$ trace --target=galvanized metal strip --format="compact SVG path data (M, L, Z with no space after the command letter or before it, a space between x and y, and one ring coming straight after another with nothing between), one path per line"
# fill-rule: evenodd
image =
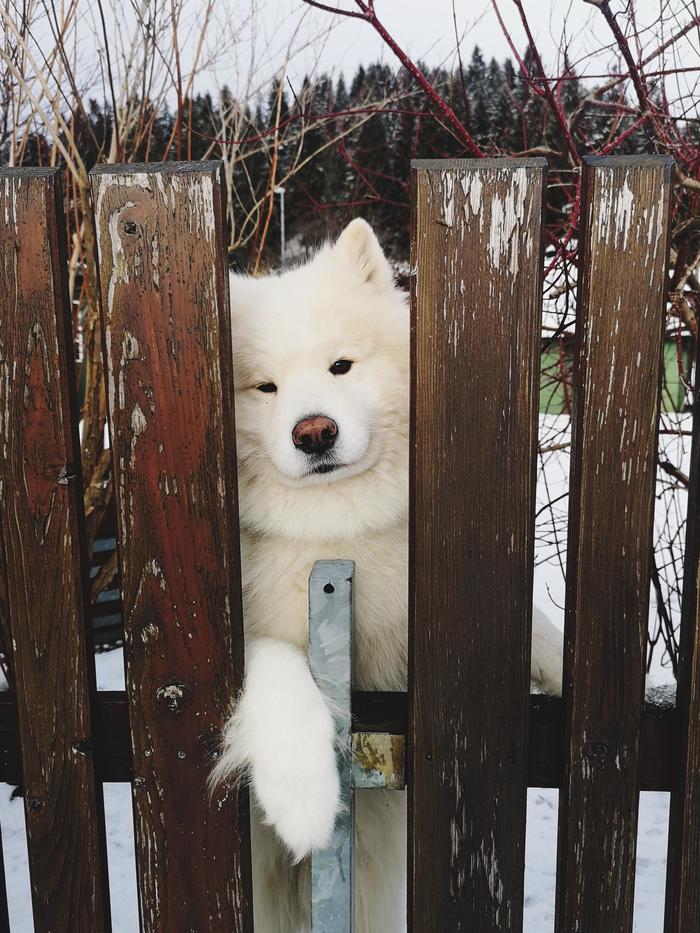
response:
M353 827L354 795L352 777L352 755L350 743L351 713L353 606L353 587L354 563L349 560L316 561L309 580L309 665L318 685L333 708L336 724L338 766L341 786L342 807L329 848L312 856L311 879L312 933L353 933Z

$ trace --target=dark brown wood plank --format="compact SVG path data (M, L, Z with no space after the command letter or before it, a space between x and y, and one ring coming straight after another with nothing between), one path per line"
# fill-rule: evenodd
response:
M668 158L590 158L584 163L583 224L579 277L574 418L568 543L564 685L567 729L565 777L560 799L556 926L558 933L631 932L640 769L640 723L643 706L657 434L671 166Z
M2 509L0 511L0 652L5 657L4 672L10 689L14 689L14 681L11 663L12 640L11 635L7 577L7 569L4 552L2 525L3 521Z
M677 692L677 701L680 753L677 787L671 798L667 871L665 933L687 933L700 918L700 339L696 343L693 431L685 551L683 595Z
M94 690L94 668L86 634L86 561L71 331L59 172L55 170L0 170L0 437L0 499L3 504L2 536L7 567L7 602L14 645L13 658L25 790L25 806L34 921L36 931L108 930L110 926L101 790L96 783L91 750L93 733L90 712L90 695Z
M440 930L521 931L522 924L536 444L541 318L541 216L546 168L543 160L482 160L414 164L413 296L413 411L410 580L409 675L409 916L411 931Z
M225 193L220 162L100 168L92 172L103 316L107 350L108 395L118 516L127 677L133 756L137 866L143 931L251 931L249 842L246 793L220 792L209 798L206 781L220 728L243 677L243 651L233 409L233 385L223 202Z

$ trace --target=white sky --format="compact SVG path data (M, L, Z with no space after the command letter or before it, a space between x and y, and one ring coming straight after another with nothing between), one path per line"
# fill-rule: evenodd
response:
M451 60L456 43L452 0L376 0L375 7L378 15L391 34L412 57L425 59L431 64ZM561 35L565 32L576 56L600 48L610 41L608 28L597 9L581 0L525 0L524 6L538 45L548 53L553 64ZM379 36L368 24L355 20L336 17L336 26L325 47L323 61L325 67L354 71L358 64L380 58L391 60L393 56ZM462 39L463 48L469 51L478 43L486 56L502 60L509 52L490 0L454 0L458 34ZM305 8L301 0L267 0L262 7L262 17L269 36L274 37L275 30L288 31L291 15ZM509 0L499 0L499 10L518 48L521 52L527 42L515 5ZM676 4L654 0L635 0L640 24L657 21L661 9L668 15ZM307 8L306 17L309 31L315 35L328 25L332 17L322 11ZM351 0L339 0L338 5L350 10L357 9ZM613 6L623 10L627 3L613 0Z
M324 72L352 74L358 65L381 60L396 66L398 60L368 23L329 14L307 6L300 0L253 0L254 13L238 0L220 0L217 9L219 42L225 43L230 36L232 54L217 54L217 65L207 77L217 85L228 83L233 90L241 89L251 65L250 48L255 47L251 70L263 86L278 67L290 45L296 49L288 70L289 80L297 87L306 73ZM536 41L550 74L556 74L561 64L560 50L568 46L569 57L580 76L593 76L609 72L618 60L610 32L599 10L582 0L524 0L524 6ZM397 42L415 60L424 60L430 65L454 63L456 42L452 0L374 0L377 14ZM688 8L698 4L694 0L610 0L623 28L629 29L628 9L632 6L642 40L633 53L642 57L679 30L692 15ZM494 55L499 61L512 56L490 0L454 0L457 33L461 38L463 59L467 61L475 44L479 45L487 60ZM700 30L696 29L659 60L658 68L698 68L697 72L667 79L669 100L700 88ZM513 0L497 0L498 7L517 50L523 52L527 39ZM330 4L356 10L353 0L329 0Z
M240 100L266 94L289 49L293 50L286 76L296 88L306 74L322 72L351 75L359 64L382 60L396 67L397 59L367 22L332 15L310 7L301 0L216 0L194 91L216 91L226 83ZM476 43L488 59L493 56L500 62L512 55L490 0L453 0L443 0L374 0L377 14L396 41L415 61L423 60L430 66L455 64L456 32L461 41L463 59L467 62ZM584 0L523 0L523 5L549 75L560 73L561 51L565 46L578 74L586 78L608 72L618 63L610 32L599 10ZM632 51L640 59L676 33L700 10L700 0L610 0L623 29L629 31L631 9L642 41ZM135 9L142 6L167 34L171 5L153 0L104 0L108 39L117 84L134 79L124 71L132 38L135 34ZM86 86L95 92L104 82L104 41L94 2L86 0L79 5L75 53ZM700 95L700 29L696 28L658 60L658 68L699 69L666 79L669 101L692 94L696 108ZM193 63L204 16L204 0L182 0L179 33L184 78ZM516 48L522 52L528 43L513 0L495 0ZM34 4L38 16L31 35L40 53L48 47L50 32L40 4ZM354 0L328 0L355 11ZM162 64L160 69L172 70L172 61Z

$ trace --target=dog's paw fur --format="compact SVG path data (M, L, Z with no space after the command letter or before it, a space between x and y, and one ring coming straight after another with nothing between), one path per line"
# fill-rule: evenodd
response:
M541 610L535 607L533 612L532 629L531 680L532 688L539 692L555 696L562 696L563 635L551 622Z
M335 729L332 713L312 677L303 653L288 643L271 639L259 639L248 646L246 661L246 678L243 692L225 728L222 754L212 774L212 782L216 784L235 774L246 774L266 822L272 825L296 861L329 844L340 805L340 789L335 750Z

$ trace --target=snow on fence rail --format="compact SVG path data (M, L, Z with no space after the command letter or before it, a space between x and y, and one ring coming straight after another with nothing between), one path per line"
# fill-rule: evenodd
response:
M631 930L637 809L640 789L672 790L665 933L694 930L700 910L700 712L698 588L700 584L700 418L695 421L677 709L645 706L642 685L672 163L662 157L590 159L585 163L567 596L564 700L528 696L545 164L540 160L416 162L412 248L413 410L408 694L352 694L353 776L366 787L383 776L361 766L385 754L389 786L403 787L403 736L409 803L409 930L522 931L526 786L561 788L556 931ZM126 642L127 693L96 692L92 660L76 410L59 180L56 170L3 169L0 176L0 623L11 651L16 690L0 695L0 780L21 783L24 795L35 931L110 930L101 783L128 780L133 788L141 930L155 933L182 929L252 931L247 793L207 795L205 781L229 699L241 683L243 661L230 342L221 167L217 163L98 167L93 178ZM318 917L334 916L334 930L350 929L348 887L334 884L332 858L316 864ZM9 929L4 887L0 884L0 930Z

